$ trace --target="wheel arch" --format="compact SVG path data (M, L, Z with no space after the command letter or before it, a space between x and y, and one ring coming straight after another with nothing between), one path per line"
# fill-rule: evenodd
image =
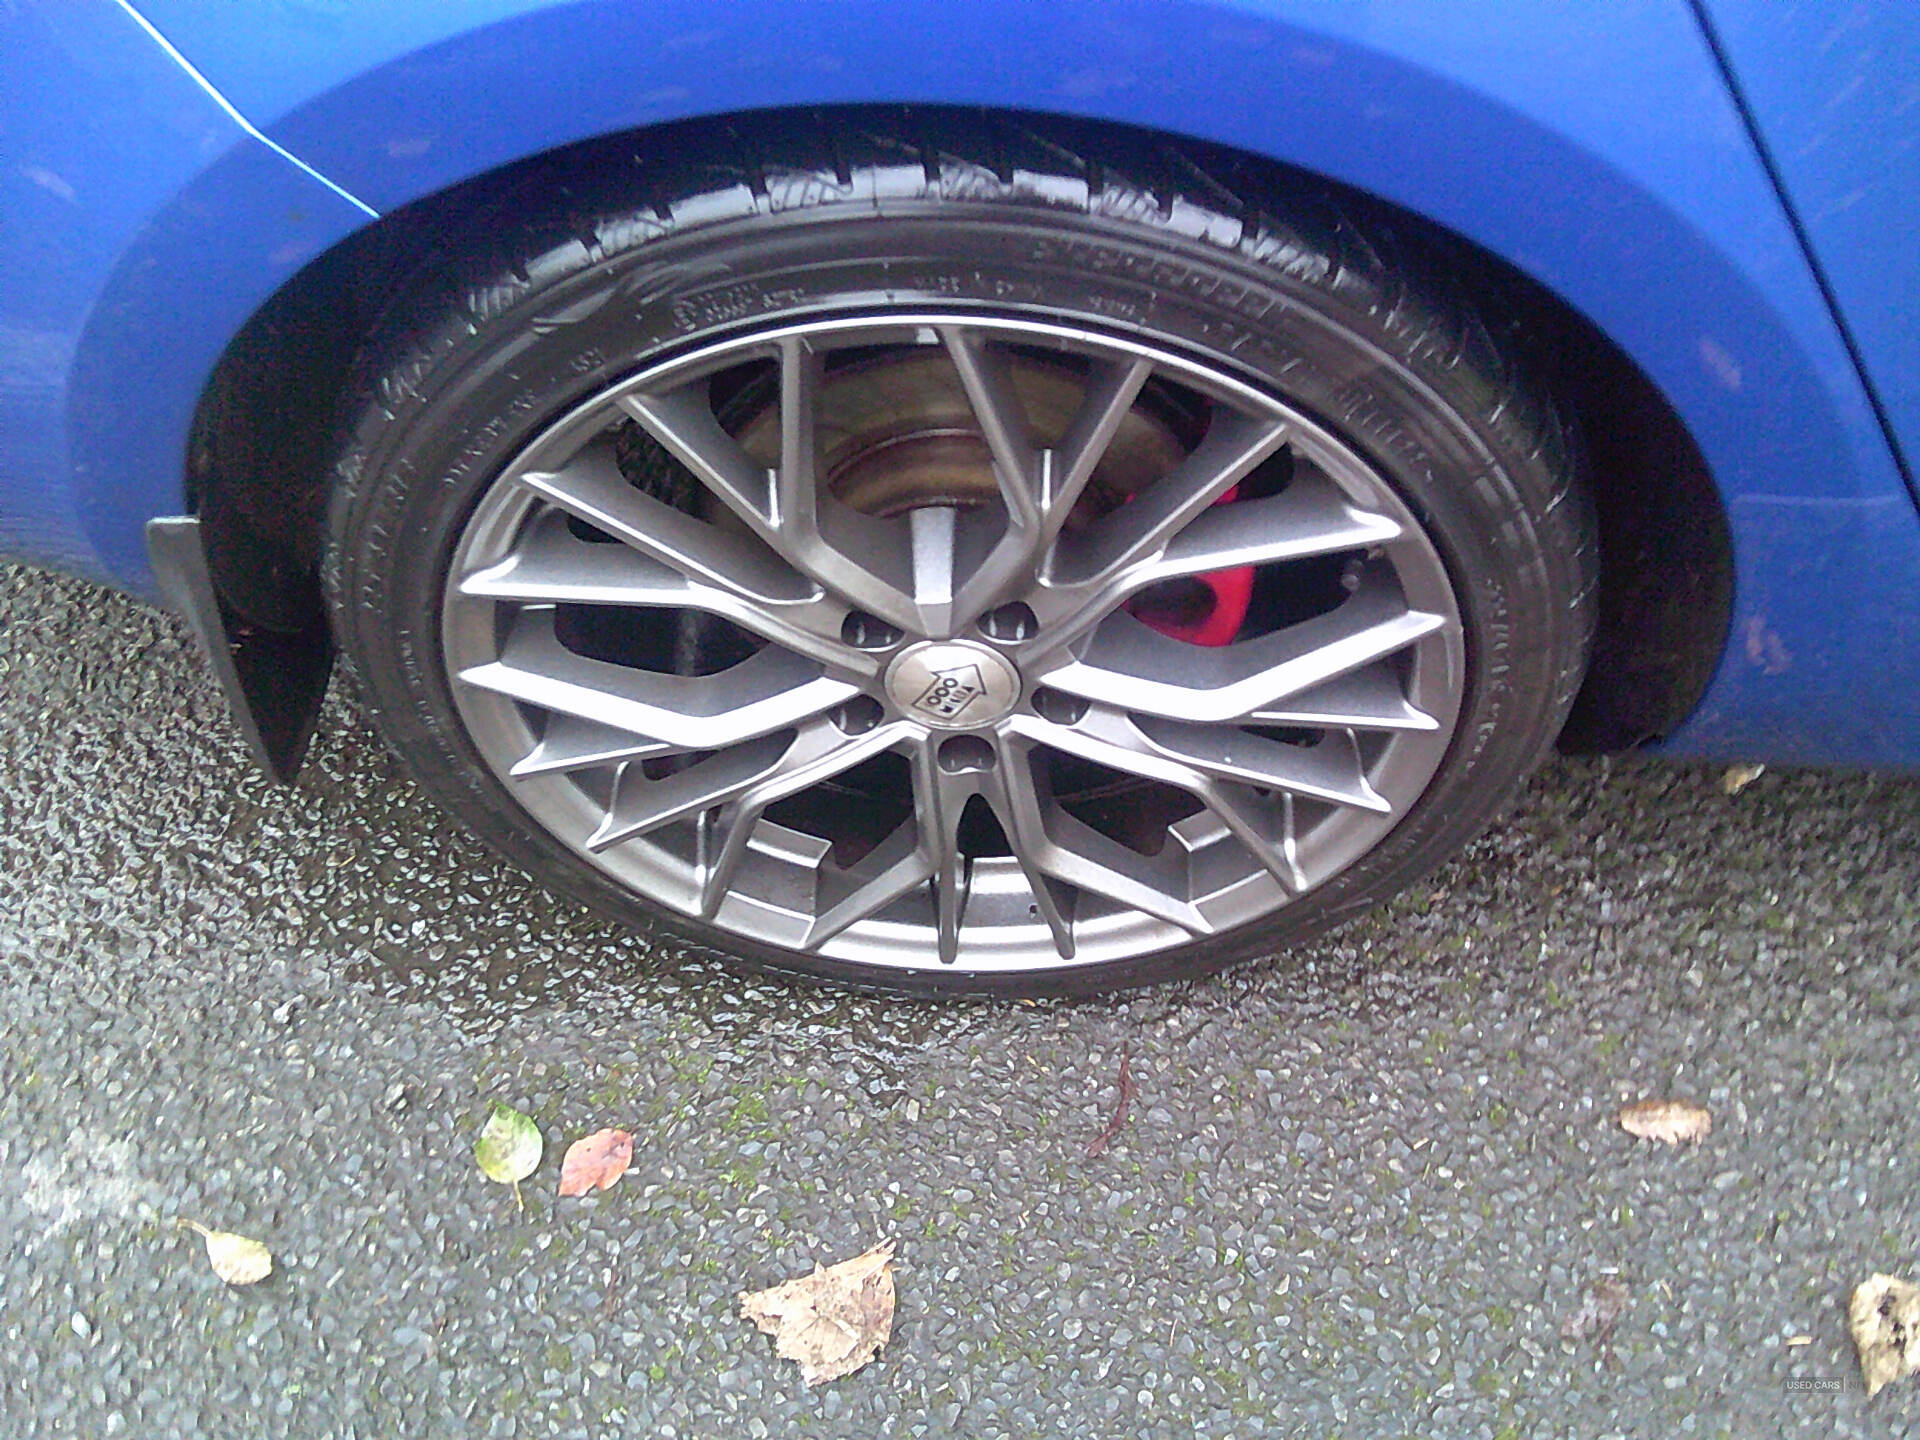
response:
M1295 6L1156 3L1127 8L1035 4L1014 0L982 12L983 35L1023 33L1041 53L1012 62L938 5L839 6L818 66L790 66L776 75L702 62L793 8L771 1L719 11L670 3L648 10L656 32L608 96L593 90L639 21L621 7L546 7L290 90L243 98L273 139L378 208L399 207L362 235L389 234L398 217L457 214L468 186L583 126L657 138L655 123L781 104L807 108L901 98L994 107L1045 100L1054 112L1219 144L1351 186L1465 238L1530 280L1626 365L1627 383L1590 385L1591 405L1650 400L1668 456L1648 470L1702 475L1727 518L1740 581L1733 597L1735 631L1763 628L1760 650L1704 642L1685 664L1691 681L1715 675L1681 740L1697 749L1887 760L1920 750L1905 718L1860 707L1849 679L1864 667L1916 668L1894 654L1885 616L1915 612L1920 552L1912 511L1828 315L1686 7L1653 0L1601 23L1516 15L1501 5L1453 7L1450 28L1410 6L1366 30L1356 19L1295 17ZM186 450L187 415L125 420L84 476L113 476L114 495L83 494L81 509L102 552L140 589L135 496L162 494L154 472ZM205 247L219 248L217 212L183 196L173 238L116 279L192 325L201 297L172 295ZM1836 610L1797 593L1792 542L1812 518L1825 538L1833 573L1876 577ZM593 103L531 125L523 102L489 113L504 85L523 95L593 94ZM1597 744L1657 735L1679 717L1673 705L1656 720L1616 716L1592 732ZM1645 85L1641 114L1623 115L1602 82L1626 72ZM344 254L337 246L277 293L297 297ZM254 308L271 301L284 270L247 276ZM240 353L270 307L246 327L218 325ZM1700 554L1669 556L1693 584L1701 578ZM1182 38L1197 32L1213 42L1202 66ZM927 55L942 46L968 52L942 70ZM1850 655L1824 643L1834 626L1848 629ZM205 312L236 314L232 288ZM1726 592L1732 570L1722 563L1707 588ZM101 334L109 335L118 306L101 306Z
M330 444L353 382L357 346L378 324L389 299L431 257L520 193L547 207L566 203L544 179L556 158L536 157L426 199L354 234L274 294L224 351L196 410L189 451L189 494L220 595L238 616L256 626L295 632L310 629L321 610L315 574L325 504ZM1463 284L1498 290L1480 298L1508 312L1558 398L1590 439L1603 542L1602 625L1593 671L1567 734L1581 749L1618 749L1663 735L1683 719L1702 693L1723 645L1732 593L1732 558L1725 514L1692 438L1659 392L1622 351L1562 301L1510 267L1425 220L1343 192L1343 207L1364 206L1423 244L1445 246L1456 256ZM564 167L573 171L658 147L681 153L705 143L725 152L732 132L852 124L880 133L908 133L938 113L889 108L733 117L574 146ZM1328 184L1246 156L1225 156L1204 148L1177 152L1196 186L1207 184L1215 157L1264 170L1270 195ZM1157 141L1139 132L1075 121L1071 135L1081 149L1140 149ZM1011 131L1048 133L1047 117L998 116ZM1177 165L1161 177L1164 205L1176 203ZM1257 191L1242 198L1252 208L1264 199Z

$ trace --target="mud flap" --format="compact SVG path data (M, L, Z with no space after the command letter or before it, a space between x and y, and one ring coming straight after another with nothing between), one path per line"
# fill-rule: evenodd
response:
M255 628L241 621L221 603L211 578L197 516L153 518L144 529L149 557L157 582L173 610L183 617L208 659L249 750L265 772L278 783L290 783L302 763L315 728L333 664L333 643L324 623L305 634L291 635Z

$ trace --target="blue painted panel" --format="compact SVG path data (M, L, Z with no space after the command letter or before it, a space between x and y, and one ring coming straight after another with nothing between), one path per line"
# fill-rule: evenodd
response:
M1910 467L1920 460L1920 7L1910 3L1787 3L1783 0L1708 0L1715 29L1776 167L1861 352L1862 359Z
M9 6L0 11L0 343L0 437L7 490L0 502L0 549L106 579L73 505L65 415L68 376L78 339L104 278L144 221L242 133L115 7L103 0Z
M187 430L198 395L224 344L268 292L364 217L252 138L112 0L24 0L0 11L0 341L0 552L153 594L139 531L146 517L182 508Z
M147 8L161 30L271 138L381 209L549 145L671 118L772 105L889 99L1009 105L1125 121L1233 144L1340 178L1447 223L1531 272L1593 318L1645 367L1694 432L1731 507L1740 575L1736 637L1707 699L1674 748L1763 758L1898 763L1919 760L1920 531L1863 389L1685 0L1591 0L1528 8L1491 0L1402 0L1382 5L1313 0L1006 0L960 8L939 0L681 0L472 6L344 0L240 6L158 0ZM318 245L347 234L361 219L256 147L239 147L179 193L105 273L74 363L77 515L122 583L144 584L138 523L174 503L189 404L224 338Z

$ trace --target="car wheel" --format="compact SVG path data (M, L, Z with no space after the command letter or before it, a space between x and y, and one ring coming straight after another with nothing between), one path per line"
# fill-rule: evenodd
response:
M620 917L765 968L910 991L1088 992L1197 973L1294 944L1391 892L1477 834L1555 736L1581 676L1591 625L1596 543L1569 435L1431 252L1305 183L1268 175L1258 208L1205 157L1063 134L1031 135L957 121L909 146L854 131L744 135L641 167L596 152L540 177L495 216L485 245L418 281L369 367L366 399L338 469L324 570L338 637L386 737L436 799L541 879Z

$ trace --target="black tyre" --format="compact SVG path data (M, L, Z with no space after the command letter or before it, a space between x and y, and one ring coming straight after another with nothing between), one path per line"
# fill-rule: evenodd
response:
M644 165L604 148L557 161L504 202L481 250L419 277L369 368L365 404L338 468L324 574L338 637L387 739L437 799L518 864L597 908L768 969L917 992L1084 993L1197 973L1285 948L1393 892L1479 832L1556 735L1582 674L1593 614L1596 543L1570 437L1463 292L1460 257L1306 183L1115 137L918 116L910 146L860 128L778 127L668 145Z

